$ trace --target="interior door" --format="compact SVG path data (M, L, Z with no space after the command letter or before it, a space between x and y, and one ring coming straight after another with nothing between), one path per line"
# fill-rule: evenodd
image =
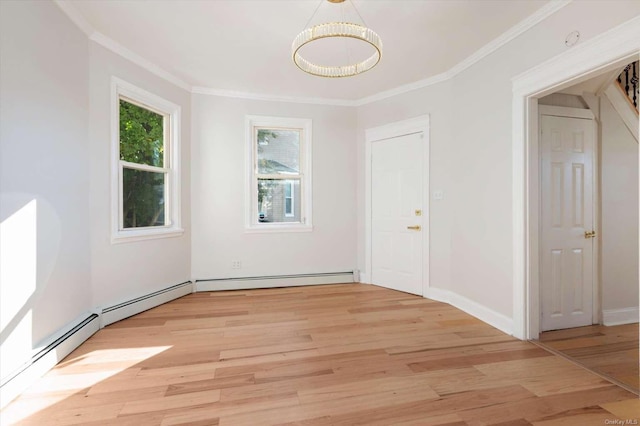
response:
M423 152L422 132L379 141L372 142L372 233L372 283L408 293L422 295L423 235L422 236Z
M594 175L594 130L593 120L545 115L541 115L540 121L541 135L541 269L541 327L543 331L591 325L593 317L594 277L593 271L594 217L593 213Z

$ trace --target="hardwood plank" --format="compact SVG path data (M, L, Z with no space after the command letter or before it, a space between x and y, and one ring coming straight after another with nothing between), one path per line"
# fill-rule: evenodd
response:
M597 325L563 330L550 331L542 333L538 343L559 352L568 358L596 372L628 386L640 394L640 378L639 323L614 326Z
M601 407L621 419L631 419L638 420L640 424L640 399L636 398L621 401L613 402L609 403L601 404Z
M1 424L50 425L271 425L390 425L543 424L602 424L605 419L628 418L638 409L634 395L528 342L519 341L448 305L373 285L348 284L191 294L102 329L0 412ZM558 334L555 340L589 359L615 348L620 355L628 345L605 346L613 342L600 330L583 330ZM600 366L625 375L616 356L598 361ZM599 349L581 349L573 338L601 345ZM633 332L626 328L619 333L626 336Z

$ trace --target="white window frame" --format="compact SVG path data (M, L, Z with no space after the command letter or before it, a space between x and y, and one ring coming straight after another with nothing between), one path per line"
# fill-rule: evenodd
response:
M285 184L286 185L285 189L284 204L284 217L295 217L295 193L294 191L295 185L293 180L287 180ZM287 211L287 199L290 199L290 211ZM289 192L290 196L286 196L288 187Z
M184 232L181 226L180 167L180 139L181 107L156 95L116 77L112 77L111 82L111 240L112 244L152 239L181 236ZM120 137L119 133L120 123L120 99L165 116L163 133L165 140L165 156L162 168L120 160ZM165 174L164 196L165 208L165 225L161 226L130 228L123 228L123 171L125 167L131 169L161 173Z
M248 115L245 120L246 136L245 150L246 166L245 205L245 232L308 232L313 230L312 217L312 119L307 119ZM301 134L300 145L300 172L299 176L300 188L300 222L259 222L258 213L258 184L257 161L257 128L284 129L300 130Z

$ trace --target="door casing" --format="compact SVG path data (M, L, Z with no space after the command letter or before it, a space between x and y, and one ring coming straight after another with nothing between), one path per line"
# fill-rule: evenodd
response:
M538 129L538 99L547 95L589 79L597 74L614 70L632 61L638 60L640 48L640 17L630 20L609 31L582 43L561 55L555 57L517 76L512 79L513 96L512 102L512 207L513 239L513 336L522 339L537 339L539 335L539 236L538 213L539 204Z
M372 146L374 142L415 133L422 133L423 149L423 165L425 169L423 175L423 205L422 228L423 261L422 270L422 295L426 294L425 290L429 288L429 263L430 219L429 196L430 192L429 181L429 146L430 148L429 137L430 119L429 114L365 130L365 262L365 271L360 273L360 282L371 284L372 256L372 178Z

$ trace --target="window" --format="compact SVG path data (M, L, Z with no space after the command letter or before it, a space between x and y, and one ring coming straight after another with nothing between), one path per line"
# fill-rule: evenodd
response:
M114 78L112 84L112 150L113 154L112 163L112 242L118 242L181 235L179 207L179 137L180 107L123 81Z
M246 224L249 231L267 232L272 231L307 231L312 229L311 212L311 120L252 116L247 117L248 178Z

